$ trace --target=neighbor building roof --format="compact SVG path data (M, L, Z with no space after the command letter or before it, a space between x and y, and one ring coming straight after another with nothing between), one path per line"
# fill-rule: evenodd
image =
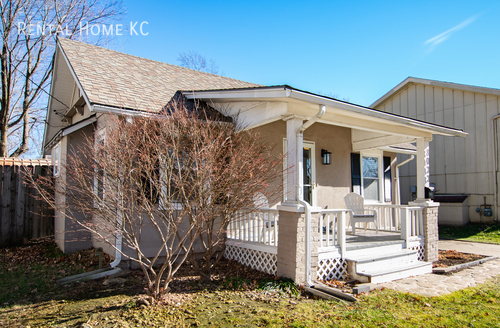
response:
M462 90L467 91L480 93L489 94L500 96L500 89L490 88L454 83L434 80L411 77L408 77L369 106L375 108L384 102L391 97L400 90L403 89L412 84L421 84L446 88Z
M186 68L126 54L100 47L68 39L60 38L59 43L64 56L71 67L78 83L84 92L84 96L91 106L95 104L119 108L146 111L159 111L166 105L178 90L209 89L225 89L255 87L260 85L221 76L198 71Z

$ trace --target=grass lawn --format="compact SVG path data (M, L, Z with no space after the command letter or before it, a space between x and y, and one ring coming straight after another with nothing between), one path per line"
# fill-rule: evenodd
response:
M489 243L500 244L500 225L498 224L491 225L477 224L472 224L472 223L462 227L444 226L439 226L439 235L440 239L455 239L473 241Z
M54 284L54 276L64 276L69 268L78 264L71 261L51 261L37 264L26 270L18 270L15 275L8 270L16 261L4 254L13 254L12 249L7 252L0 251L1 258L0 267L0 294L3 298L0 307L0 327L44 327L48 326L65 327L79 327L84 323L97 327L312 327L486 327L498 327L500 315L500 277L495 278L484 285L459 291L446 296L430 298L384 289L360 296L358 302L347 303L319 300L303 293L297 296L292 292L277 287L291 287L288 283L264 285L259 279L251 280L251 274L240 271L241 275L224 277L213 283L204 283L193 277L182 277L172 286L172 290L164 304L147 306L141 293L141 276L135 273L125 277L80 283L59 287ZM46 272L36 278L33 272ZM36 280L29 288L23 288Z

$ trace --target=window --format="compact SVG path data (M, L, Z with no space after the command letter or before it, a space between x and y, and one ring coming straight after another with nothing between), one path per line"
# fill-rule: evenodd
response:
M389 202L392 200L391 165L390 157L383 157L381 152L379 153L375 152L373 153L351 154L351 173L352 191L361 195L369 202Z
M61 153L61 142L58 142L53 149L53 173L55 177L59 176L60 175L60 171Z
M380 165L378 157L368 156L362 156L362 185L363 197L367 200L372 200L376 201L380 200L380 184L379 167Z

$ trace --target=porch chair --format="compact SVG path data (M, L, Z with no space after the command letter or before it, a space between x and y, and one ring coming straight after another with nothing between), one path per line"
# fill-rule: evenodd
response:
M350 193L344 197L346 206L349 211L352 228L352 233L355 234L355 226L357 222L365 222L365 231L366 231L368 223L372 222L375 224L376 232L378 234L377 216L377 212L374 210L364 209L364 198L360 195L356 193ZM372 214L368 214L369 211Z

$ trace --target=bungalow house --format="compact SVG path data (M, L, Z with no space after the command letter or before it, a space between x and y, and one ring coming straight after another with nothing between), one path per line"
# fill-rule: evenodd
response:
M453 138L437 134L429 146L430 156L430 182L436 189L435 200L441 203L439 210L439 224L463 225L472 222L491 223L498 220L498 173L499 169L498 158L498 149L499 141L498 128L500 113L500 89L495 89L409 77L395 87L372 104L371 107L386 112L404 116L436 124L441 124L463 130L469 134L467 138ZM414 193L416 184L416 164L412 162L401 167L401 199L404 204L412 200L412 188ZM407 160L407 156L401 155L399 161Z
M300 283L348 275L367 281L378 282L429 272L432 261L437 260L437 204L425 198L424 189L429 183L429 143L434 136L465 137L465 133L460 130L380 111L296 89L289 86L262 86L136 57L75 41L58 39L44 141L44 155L51 155L56 163L64 163L69 150L82 141L82 135L105 134L103 114L133 116L145 111L158 111L179 91L186 98L210 102L240 115L250 129L258 129L266 140L280 146L275 149L276 154L287 153L285 168L293 164L296 169L283 176L286 188L282 201L263 209L254 215L236 219L227 230L226 256L266 272L289 277ZM416 154L418 198L407 206L394 204L397 189L393 181L397 154ZM55 218L56 242L65 253L91 246L92 237L76 230L74 224L58 211ZM365 207L377 213L375 223L356 223L344 200L352 191L364 197ZM63 172L58 171L56 166L56 179L65 179Z

